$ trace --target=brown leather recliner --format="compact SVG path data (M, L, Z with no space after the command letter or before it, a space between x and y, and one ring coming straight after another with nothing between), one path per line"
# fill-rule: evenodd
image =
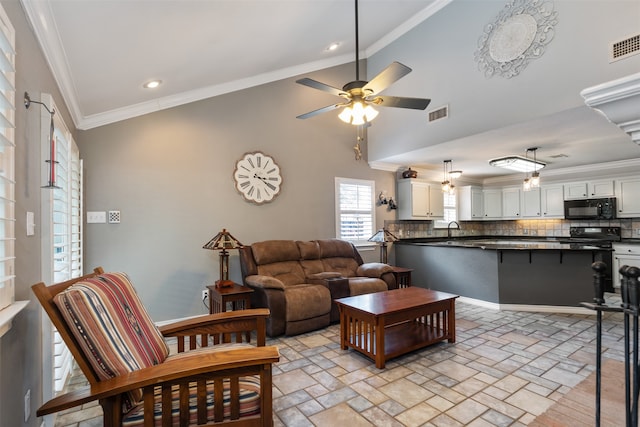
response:
M350 242L335 239L309 241L275 240L258 242L240 249L240 262L244 284L254 289L252 296L252 307L265 307L270 309L271 315L267 322L267 335L271 336L299 334L324 327L338 320L338 310L332 299L393 289L397 287L390 265L378 263L364 263L356 248Z

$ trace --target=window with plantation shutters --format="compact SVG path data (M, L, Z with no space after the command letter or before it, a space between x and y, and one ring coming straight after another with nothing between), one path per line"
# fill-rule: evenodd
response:
M374 234L375 216L374 207L375 181L341 178L336 178L335 183L336 205L336 234L337 238L350 241L356 243L363 243Z
M14 294L14 269L15 257L14 253L15 239L15 136L14 128L15 124L15 32L4 10L0 6L0 310L10 306L15 301Z
M442 220L438 220L434 221L434 228L447 228L449 223L452 221L457 221L457 197L456 193L451 194L447 193L443 193L444 203L444 217Z

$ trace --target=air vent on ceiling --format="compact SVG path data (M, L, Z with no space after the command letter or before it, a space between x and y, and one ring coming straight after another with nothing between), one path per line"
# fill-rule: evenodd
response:
M445 105L445 106L437 108L437 109L429 111L428 114L428 121L431 122L441 119L447 118L448 116L448 105Z
M640 34L637 34L626 38L612 43L611 45L610 58L610 62L618 61L627 57L635 55L640 53Z
M560 153L562 154L556 154L547 156L547 157L552 158L567 158L570 156Z

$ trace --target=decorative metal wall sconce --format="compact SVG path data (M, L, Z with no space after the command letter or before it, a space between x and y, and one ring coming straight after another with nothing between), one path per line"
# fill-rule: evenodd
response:
M24 106L28 109L32 103L42 105L50 115L51 118L50 123L49 146L49 159L44 161L49 164L48 185L42 186L42 188L54 189L58 189L62 187L56 186L56 170L55 166L58 162L55 160L56 156L56 147L54 133L54 118L55 110L51 109L46 105L44 103L32 100L27 92L24 93Z
M387 205L389 210L393 210L398 208L395 202L392 197L387 198L386 193L381 191L378 197L378 202L376 203L380 206L385 205Z

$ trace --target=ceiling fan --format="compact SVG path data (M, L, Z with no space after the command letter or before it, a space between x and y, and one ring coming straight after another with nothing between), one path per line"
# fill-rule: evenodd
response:
M297 83L344 98L345 102L334 104L297 116L301 120L323 113L341 108L344 110L338 115L342 121L355 125L363 125L374 119L378 113L373 107L373 105L379 106L423 110L429 105L431 99L389 96L378 94L413 70L398 62L394 62L387 67L370 81L364 81L359 79L358 0L355 0L355 38L356 46L355 55L356 79L344 85L342 90L309 78L303 78L296 81Z

